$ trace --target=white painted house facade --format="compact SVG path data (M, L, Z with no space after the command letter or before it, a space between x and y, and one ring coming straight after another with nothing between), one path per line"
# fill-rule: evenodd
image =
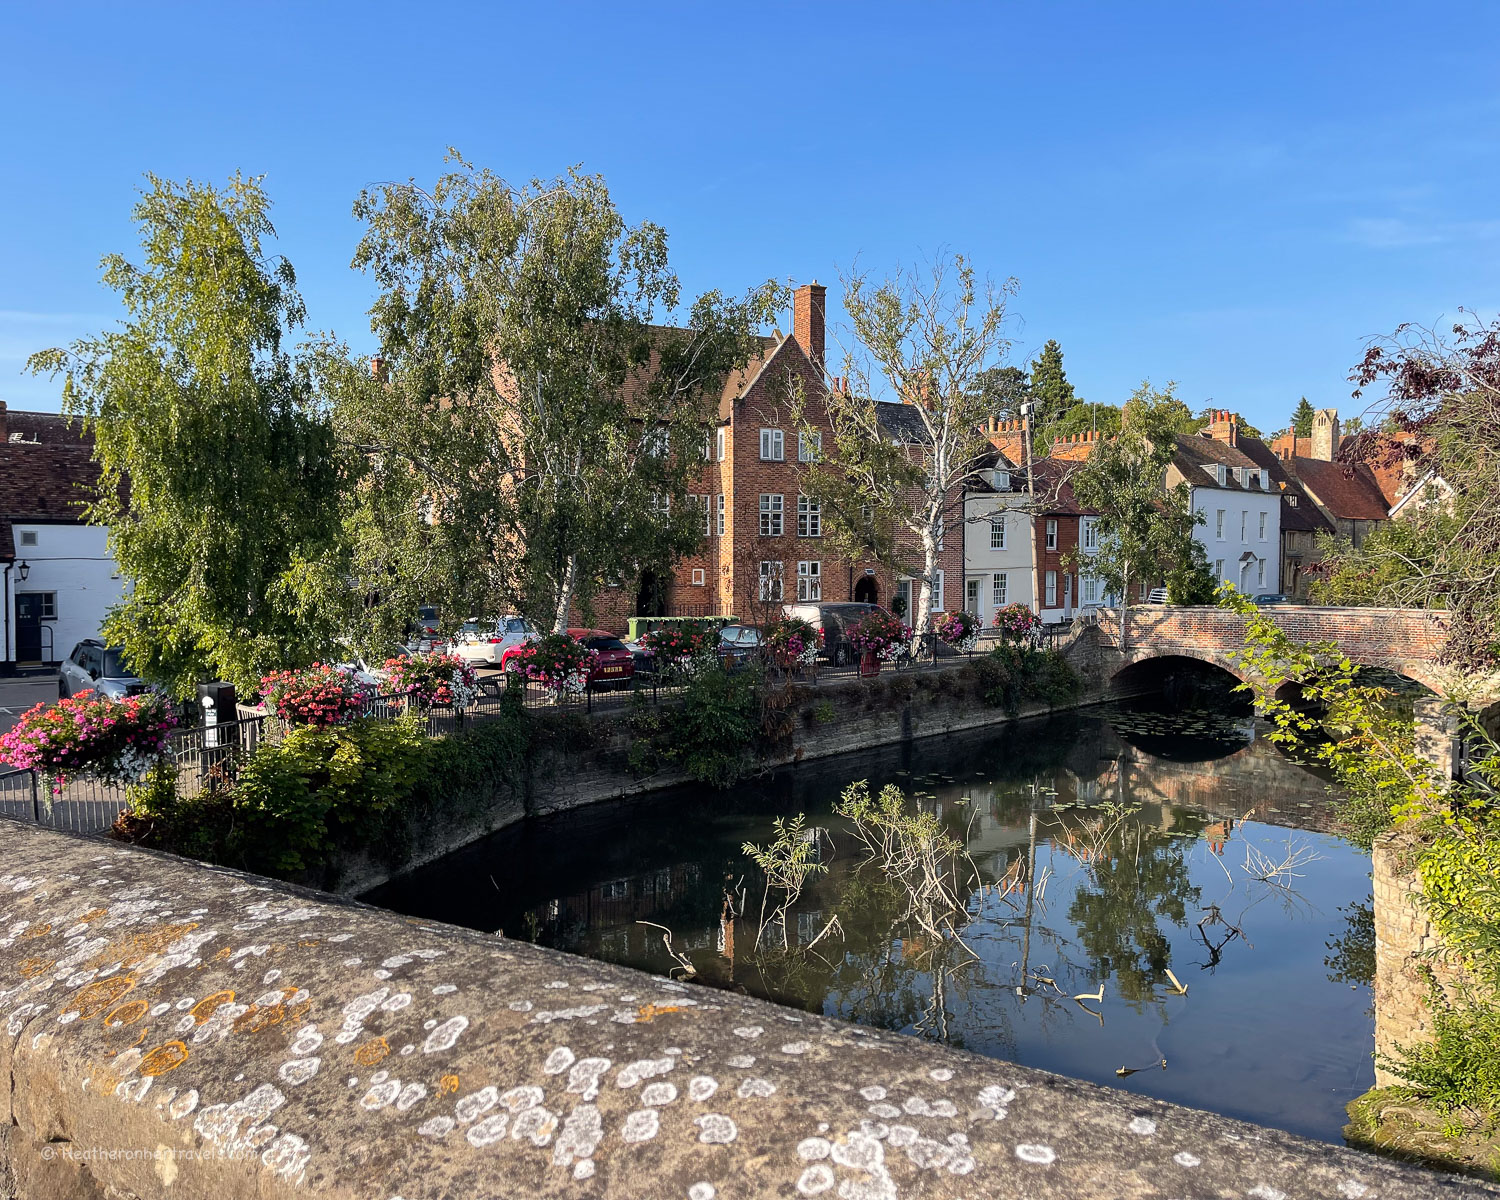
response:
M1022 509L1027 499L1018 476L1001 466L986 473L986 478L966 492L964 500L964 608L979 617L985 629L992 625L996 611L1010 604L1022 603L1036 610L1036 598L1033 592L1033 517Z
M1281 501L1280 488L1269 478L1269 473L1236 447L1237 429L1232 421L1217 421L1203 434L1178 436L1179 451L1168 471L1168 486L1184 481L1190 486L1192 509L1204 518L1192 535L1203 547L1215 581L1228 582L1247 595L1280 592Z

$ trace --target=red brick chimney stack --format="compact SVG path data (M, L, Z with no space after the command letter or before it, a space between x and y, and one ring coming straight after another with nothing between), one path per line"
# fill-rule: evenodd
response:
M1212 438L1226 443L1231 446L1237 446L1238 428L1237 421L1232 413L1227 410L1215 410L1207 431Z
M386 377L385 361L381 355L377 354L370 359L370 369L372 378L378 382L384 382Z
M793 325L793 336L816 368L821 372L825 370L825 320L826 288L815 281L809 284L801 286L794 292Z

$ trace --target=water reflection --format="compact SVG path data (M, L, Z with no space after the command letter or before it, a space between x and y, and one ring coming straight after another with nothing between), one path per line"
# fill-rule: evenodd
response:
M995 736L931 744L813 766L725 794L680 790L643 803L587 810L506 832L369 896L376 903L855 1020L1337 1141L1346 1103L1371 1083L1369 984L1357 974L1353 913L1369 901L1368 860L1328 833L1325 784L1261 741L1247 741L1244 722L1211 723L1193 713L1176 744L1160 713L1142 710L1099 717L1070 716L1012 727ZM931 814L961 850L952 866L962 896L956 921L937 920L891 872L881 869L832 805L848 781L899 784L915 811ZM802 836L820 865L770 937L760 936L765 880L740 845L771 840L775 816L808 813Z

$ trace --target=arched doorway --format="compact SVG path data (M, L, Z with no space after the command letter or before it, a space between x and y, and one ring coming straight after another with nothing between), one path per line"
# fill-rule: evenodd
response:
M875 577L868 575L859 577L854 587L853 600L857 602L874 604L878 603L879 590L878 583Z

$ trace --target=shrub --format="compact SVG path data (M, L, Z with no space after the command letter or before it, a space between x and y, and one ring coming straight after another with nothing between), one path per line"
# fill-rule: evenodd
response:
M386 661L391 692L407 695L420 706L440 706L466 709L472 706L477 690L477 675L472 665L459 656L440 652L392 658Z
M914 631L895 617L879 608L865 615L848 633L848 642L858 652L872 654L883 661L890 661L899 655L911 641Z
M1493 1126L1500 1111L1500 1008L1491 996L1463 995L1457 1004L1451 1003L1434 983L1430 996L1432 1019L1432 1041L1411 1046L1398 1046L1393 1056L1380 1055L1381 1064L1404 1081L1409 1090L1443 1112L1467 1112L1479 1115L1480 1121Z
M966 652L973 650L977 643L980 624L978 617L966 610L960 610L944 616L936 625L937 636L946 643L961 651Z
M325 728L347 724L360 715L368 697L368 690L352 673L335 665L314 663L311 667L272 672L261 679L262 696L269 710L288 724Z
M60 791L68 775L88 773L109 782L130 785L140 783L163 754L177 721L167 698L153 693L115 699L85 691L51 705L39 704L24 713L16 725L0 738L0 761L53 779L52 791Z
M664 726L659 754L662 760L677 763L694 779L721 788L730 787L745 774L753 760L752 752L760 723L759 680L753 672L728 672L713 670L700 672L689 681L681 706Z
M565 693L580 694L585 690L589 677L598 664L598 654L567 634L548 633L530 642L516 655L512 657L510 669L519 671L532 680L551 690L560 697Z
M1082 681L1060 653L1007 643L996 647L990 653L971 661L981 698L989 705L1003 708L1013 716L1024 702L1035 701L1054 707L1075 700L1082 687Z

